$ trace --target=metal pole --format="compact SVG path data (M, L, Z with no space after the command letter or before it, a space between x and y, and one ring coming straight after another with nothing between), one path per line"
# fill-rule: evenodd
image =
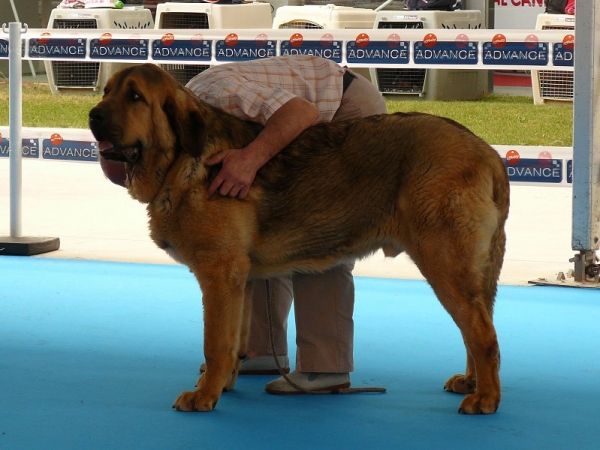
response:
M600 69L597 64L600 53L600 34L597 29L600 24L600 6L593 2L577 2L576 23L574 88L574 135L573 188L573 213L572 248L580 253L573 259L575 263L575 281L585 281L597 268L594 264L594 253L600 246L600 127L597 123L600 113L600 88L598 84L600 77Z
M10 237L0 237L0 255L9 255L30 256L57 250L61 247L59 238L49 237L36 238L32 237L22 237L22 210L21 206L22 194L22 43L21 34L27 32L27 25L16 22L11 22L7 30L6 24L2 24L2 31L9 34L9 144L10 206Z
M21 206L22 194L22 80L21 29L21 24L17 22L10 22L9 27L9 119L10 125L9 129L10 141L10 214L11 218L10 227L10 237L19 238L22 234L22 210Z
M18 12L14 3L14 0L10 0L11 6L13 13L14 18L16 22L20 22L19 15L18 17ZM30 66L31 74L36 77L36 73L34 65L32 61L28 59L29 68Z

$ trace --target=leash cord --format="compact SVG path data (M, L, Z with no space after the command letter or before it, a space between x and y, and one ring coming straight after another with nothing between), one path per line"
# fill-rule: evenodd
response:
M345 394L368 393L385 393L387 388L377 387L349 388L345 388L316 391L311 391L303 388L289 378L289 377L284 371L277 357L275 347L273 323L272 316L272 299L269 280L265 280L266 286L266 305L269 329L269 338L273 357L281 376L293 387L297 390L307 394L315 395L316 394Z

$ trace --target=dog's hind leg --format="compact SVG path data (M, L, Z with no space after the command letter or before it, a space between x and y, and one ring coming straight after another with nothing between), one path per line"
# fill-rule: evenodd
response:
M249 265L249 261L237 261L229 255L234 260L220 261L215 261L214 257L198 258L203 262L202 267L193 271L201 286L203 297L204 319L204 350L206 362L206 371L198 380L195 391L184 391L176 400L173 407L180 411L209 411L214 409L223 391L227 386L239 360L239 348L244 312L244 296Z
M456 279L457 274L451 274L445 272L427 277L438 298L460 329L465 344L467 355L467 366L465 375L455 375L446 382L445 387L448 391L467 394L460 406L459 412L468 414L493 413L497 410L501 399L499 372L500 360L500 353L495 328L492 321L492 315L487 305L488 301L481 290L471 280L461 279Z
M463 215L438 221L443 226L422 229L417 240L407 244L407 250L432 287L438 298L460 329L467 350L467 366L465 375L455 375L446 382L445 390L467 394L461 404L459 412L468 414L493 413L497 410L501 399L499 372L500 354L495 328L492 319L497 280L504 252L502 221L488 208L488 214L478 215L476 209L467 207ZM479 221L473 217L482 217Z
M505 248L506 237L503 227L498 227L493 235L490 248L487 259L482 266L483 282L483 297L488 314L492 319L493 315L493 305L497 289L497 281L499 277ZM474 360L470 352L467 340L463 334L463 338L467 352L467 363L465 375L456 375L450 378L445 384L444 389L450 392L469 394L476 391L476 373Z
M460 394L468 394L476 392L476 373L474 361L468 347L467 342L463 335L463 340L466 350L466 368L464 374L458 374L453 376L447 380L444 386L444 390Z

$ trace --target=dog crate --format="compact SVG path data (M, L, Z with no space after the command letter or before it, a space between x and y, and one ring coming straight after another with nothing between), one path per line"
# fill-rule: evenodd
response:
M206 3L193 3L170 2L157 5L156 12L155 28L168 30L187 29L201 30L206 29L270 29L272 24L271 5L267 3L252 3L231 5ZM182 84L185 84L192 78L211 66L200 64L172 64L160 64L163 68Z
M487 72L483 70L455 69L380 68L370 68L371 78L382 94L389 94L404 95L408 99L422 98L429 100L474 100L482 98L487 89ZM432 11L384 11L378 11L373 28L383 29L480 29L484 27L483 13L478 10Z
M284 6L277 9L273 22L273 28L278 29L357 29L372 28L375 20L376 13L370 9L357 8L341 6L336 6L332 4L326 5L290 6Z
M376 17L376 12L370 9L358 8L343 6L338 6L331 4L325 5L289 6L283 6L277 9L273 21L273 29L365 29L372 28ZM353 71L360 74L370 80L370 74L369 69L361 68L354 68Z
M532 70L531 73L534 104L556 103L573 102L574 83L574 71L550 70ZM575 29L575 19L573 15L551 14L541 14L537 16L536 25L536 30L562 30L569 31Z
M153 29L154 23L150 11L142 8L113 9L109 8L87 8L85 9L55 9L51 12L47 28L54 29ZM130 64L122 63L87 62L71 61L44 61L49 85L52 93L92 93L101 92L111 75Z

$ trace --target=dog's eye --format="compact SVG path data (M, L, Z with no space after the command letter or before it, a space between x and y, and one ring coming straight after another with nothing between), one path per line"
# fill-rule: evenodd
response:
M135 91L131 91L130 96L132 101L137 101L141 100L141 96L136 92Z

